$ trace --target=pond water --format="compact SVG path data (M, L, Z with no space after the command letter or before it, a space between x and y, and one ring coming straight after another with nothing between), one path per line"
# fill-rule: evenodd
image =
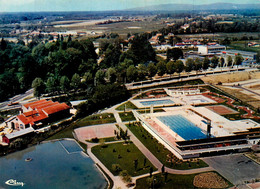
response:
M105 188L107 184L106 180L96 167L91 159L84 154L78 144L73 140L62 140L64 141L59 141L42 144L17 152L8 155L4 157L0 158L0 188L6 188L43 189L65 189L70 188L77 189L75 188L101 189ZM26 184L23 186L10 186L4 183L9 179L13 179ZM25 161L26 158L32 158L32 161Z

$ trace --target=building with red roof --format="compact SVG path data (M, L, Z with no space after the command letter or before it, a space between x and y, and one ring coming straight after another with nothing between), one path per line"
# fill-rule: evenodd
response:
M41 127L56 120L58 120L69 116L69 112L70 108L67 104L64 103L54 102L50 100L48 101L44 99L22 105L22 110L21 114L14 117L6 122L7 126L14 131L20 131L27 128L32 127L33 129L37 129Z

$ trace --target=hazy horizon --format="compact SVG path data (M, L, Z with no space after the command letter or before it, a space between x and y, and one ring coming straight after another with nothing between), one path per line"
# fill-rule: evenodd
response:
M228 2L225 0L192 0L194 1L188 0L163 0L165 1L157 0L99 0L43 0L0 0L0 12L29 12L52 11L112 11L130 9L134 8L150 6L164 4L191 4L198 5L202 4L223 3L248 4L259 4L260 0L249 0L245 1L239 0L233 0L232 2Z

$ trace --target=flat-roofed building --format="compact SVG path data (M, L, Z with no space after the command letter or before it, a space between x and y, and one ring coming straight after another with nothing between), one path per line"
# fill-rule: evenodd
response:
M198 47L198 54L206 55L211 54L220 54L221 52L226 50L226 47L221 45L215 44L211 44L209 45L200 45L196 46Z

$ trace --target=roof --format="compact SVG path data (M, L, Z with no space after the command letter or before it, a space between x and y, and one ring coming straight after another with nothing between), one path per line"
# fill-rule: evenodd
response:
M28 109L30 107L38 104L39 103L46 102L46 100L44 99L37 101L25 104L23 106Z
M16 138L23 135L33 132L34 132L34 129L31 127L18 131L8 134L4 135L9 139L11 139Z
M65 103L61 103L63 104L58 104L48 107L47 107L43 109L42 110L48 115L53 114L57 112L69 109L71 108Z
M34 123L42 120L48 118L48 114L47 116L43 111L39 110L41 111L33 111L27 112L23 114L17 116L17 118L21 121L26 125L29 124L34 125Z
M44 99L42 100L41 100L29 103L24 105L25 108L26 106L27 110L29 107L33 109L32 111L28 111L23 113L23 114L18 115L17 118L26 125L29 124L34 125L35 123L45 119L51 114L68 109L70 109L70 108L67 104L63 103L61 104L58 102L48 101Z

